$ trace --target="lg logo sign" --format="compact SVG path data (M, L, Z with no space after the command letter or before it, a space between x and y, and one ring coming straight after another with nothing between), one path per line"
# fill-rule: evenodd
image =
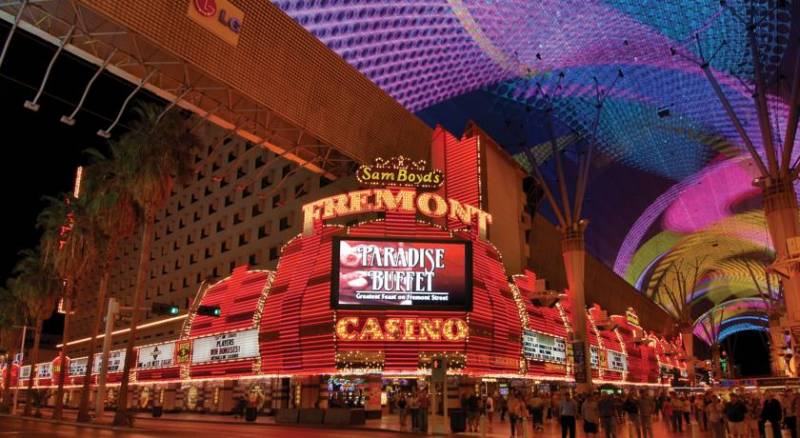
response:
M216 14L217 8L216 0L193 0L195 8L197 12L204 16L208 17L212 17Z
M242 13L232 12L228 11L225 6L219 7L216 0L192 0L194 7L198 14L205 17L212 17L216 16L219 23L226 27L232 32L237 34L241 32L242 17ZM230 10L235 8L231 5ZM228 3L223 1L222 3Z

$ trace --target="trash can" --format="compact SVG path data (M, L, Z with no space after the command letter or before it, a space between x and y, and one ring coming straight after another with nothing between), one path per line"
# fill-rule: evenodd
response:
M245 410L245 420L248 422L252 422L256 421L257 415L257 409L254 407L247 407Z
M160 418L162 416L163 412L163 407L161 406L154 406L152 410L152 417L156 418Z
M448 411L448 415L450 419L450 429L452 433L464 432L466 429L466 414L463 409L455 408L449 408Z

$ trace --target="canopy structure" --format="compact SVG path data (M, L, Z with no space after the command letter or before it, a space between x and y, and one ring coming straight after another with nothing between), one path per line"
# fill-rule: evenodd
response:
M362 0L285 0L272 2L395 99L430 124L440 123L455 133L473 119L527 166L526 149L542 164L551 155L544 123L550 110L555 121L555 136L566 160L567 174L574 173L580 156L591 141L596 150L584 212L592 222L587 233L588 250L653 299L675 312L662 287L678 281L676 271L699 269L699 278L688 297L693 321L713 307L730 302L755 318L743 319L738 312L724 312L724 333L765 324L763 299L746 299L770 288L763 270L774 258L774 249L766 228L759 189L751 184L758 171L700 65L705 60L760 155L764 155L753 96L755 70L746 26L752 17L758 23L755 36L771 93L768 99L774 133L782 133L787 123L791 70L786 63L795 59L797 31L789 26L797 2L737 0L733 1L549 0L542 1L426 0L401 2ZM595 129L597 93L608 93ZM553 177L553 170L544 165L545 176Z

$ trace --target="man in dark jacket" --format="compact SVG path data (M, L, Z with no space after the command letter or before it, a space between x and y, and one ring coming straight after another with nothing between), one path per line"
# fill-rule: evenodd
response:
M782 408L780 402L775 397L775 393L769 393L765 401L762 409L760 423L761 435L764 436L764 425L767 421L771 423L773 434L773 438L780 438L781 432L780 427L782 415Z
M618 436L616 432L616 413L615 400L606 393L603 393L598 404L598 409L602 428L603 428L606 438L617 438Z
M732 436L737 437L744 436L746 435L745 424L744 422L747 414L747 408L743 401L735 394L731 394L731 402L726 406L725 415L729 424L729 431Z

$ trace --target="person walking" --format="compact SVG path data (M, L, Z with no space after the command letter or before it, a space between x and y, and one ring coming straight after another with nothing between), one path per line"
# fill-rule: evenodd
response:
M780 438L781 430L780 432L780 427L782 416L782 409L781 404L777 399L774 393L769 393L764 402L761 412L761 423L763 426L767 421L771 423L773 434L773 438ZM762 427L762 437L764 434L762 425Z
M695 420L699 427L701 431L706 431L706 416L705 403L704 398L698 395L695 395L691 402Z
M596 437L598 433L600 420L599 403L596 394L589 394L586 400L581 404L581 414L583 421L583 431L587 437Z
M784 394L782 406L783 406L783 421L784 427L790 431L790 436L793 438L797 438L797 421L798 397L791 389L787 389Z
M666 424L667 428L670 432L674 432L674 427L672 407L672 402L670 397L665 397L662 403L662 419Z
M623 410L626 414L630 425L635 431L637 438L641 438L641 432L639 410L639 405L638 401L635 396L635 393L632 391L628 393L628 394L623 404Z
M467 401L467 407L468 429L471 432L478 432L478 427L480 412L480 403L478 397L474 392L468 396Z
M510 428L510 436L513 438L516 436L524 436L520 427L522 411L525 409L521 400L515 393L510 393L508 397L507 407L509 416Z
M706 417L708 420L712 438L725 438L725 429L723 419L723 408L722 404L718 398L714 397L709 404L705 406L706 412Z
M725 418L727 419L730 433L732 438L746 438L746 432L745 423L747 411L747 407L743 401L735 394L731 394L731 401L725 410Z
M489 394L486 398L484 404L485 414L487 418L488 426L489 430L492 430L494 408L495 410L494 400L493 396Z
M411 395L408 401L408 406L409 414L411 418L411 431L419 431L419 405L418 398L416 393Z
M679 397L676 396L671 399L672 420L673 424L673 432L683 433L683 403Z
M500 413L500 420L501 422L505 422L505 418L507 414L508 410L507 401L508 403L508 395L504 396L500 394L499 400L498 398Z
M529 403L530 412L534 431L543 431L544 409L544 401L536 391L533 395Z
M653 416L656 412L655 400L650 396L648 392L644 392L639 400L639 420L642 433L641 434L642 438L653 438L652 421Z
M573 400L569 392L565 392L559 403L559 412L562 435L562 438L566 438L568 433L570 438L575 438L576 430L576 418L578 411L577 401Z
M616 411L614 399L606 393L603 393L598 404L598 409L601 425L604 432L605 438L618 438L616 431Z
M418 405L418 409L417 413L418 417L418 430L423 433L428 433L428 411L430 407L430 401L427 390L423 390L418 392L417 401Z
M405 426L407 414L407 401L404 394L400 394L399 398L396 401L396 406L398 413L399 418L399 422L401 430L405 429Z

